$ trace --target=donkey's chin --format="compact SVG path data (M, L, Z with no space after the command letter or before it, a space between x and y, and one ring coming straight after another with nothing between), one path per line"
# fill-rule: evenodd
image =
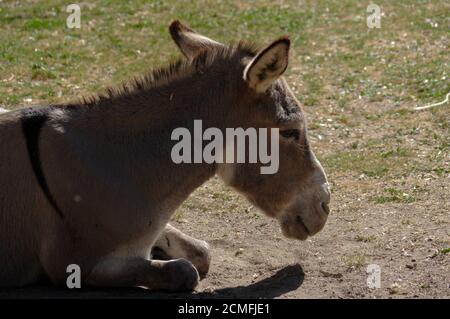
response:
M310 233L307 227L302 223L297 223L294 228L294 226L284 222L280 222L281 230L282 230L282 234L287 238L295 239L304 241L305 240L310 236Z

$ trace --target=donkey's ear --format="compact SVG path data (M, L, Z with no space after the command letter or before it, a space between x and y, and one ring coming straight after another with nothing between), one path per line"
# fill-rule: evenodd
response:
M265 92L271 85L275 81L283 74L287 67L288 63L288 57L290 45L290 41L286 36L277 40L258 53L249 63L245 68L243 77L250 87L254 89L258 92Z
M179 48L184 55L189 59L191 59L196 56L200 50L209 48L217 46L224 46L222 44L199 34L185 25L183 25L180 21L176 20L171 23L169 30L172 38Z

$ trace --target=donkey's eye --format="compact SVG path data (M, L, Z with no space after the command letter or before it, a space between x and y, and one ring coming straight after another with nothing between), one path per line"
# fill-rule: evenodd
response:
M300 131L296 129L287 129L289 130L284 130L280 131L280 135L284 137L285 138L294 138L295 140L299 140L300 135Z

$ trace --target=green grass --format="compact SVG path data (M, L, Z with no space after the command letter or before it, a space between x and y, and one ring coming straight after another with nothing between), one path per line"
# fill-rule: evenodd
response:
M25 22L23 26L23 27L25 31L44 30L44 29L49 30L54 29L58 27L59 28L63 27L63 24L61 20L51 19L44 19L34 18L36 19L31 19Z
M387 194L385 195L380 195L372 197L371 200L377 204L382 204L390 202L403 203L411 203L416 201L415 197L409 194L397 189L393 188L387 188L385 192Z
M352 172L358 176L362 174L369 177L378 178L385 176L387 174L404 174L405 170L404 166L405 160L409 158L409 152L400 148L396 148L392 150L384 151L379 150L380 146L374 146L369 143L365 145L360 145L356 142L353 142L350 147L350 150L341 152L337 152L323 158L322 160L325 166L336 171L345 173Z
M376 237L373 235L365 236L361 235L357 235L355 238L356 241L359 242L372 242L376 240Z
M55 91L61 90L65 99L82 93L95 91L109 82L117 83L152 65L160 65L174 58L177 54L167 32L167 26L172 19L178 18L205 33L224 42L235 41L242 38L265 43L283 34L289 34L292 39L301 71L305 86L298 92L301 100L308 106L319 105L330 88L349 90L352 97L361 96L369 101L375 101L385 96L395 96L401 86L400 101L407 100L414 96L424 101L439 100L449 91L448 70L448 51L443 40L447 36L446 1L419 1L409 4L387 1L377 2L387 14L382 20L382 29L369 30L365 24L365 3L354 1L310 1L300 4L296 1L273 2L266 0L256 2L232 1L215 2L211 1L182 2L176 1L140 1L127 2L103 0L81 5L81 30L69 29L64 25L68 15L65 11L66 1L27 1L21 5L17 2L2 2L0 13L0 57L6 62L1 64L2 78L14 74L25 83L20 89L9 83L0 88L0 104L12 107L16 99L9 98L11 88L20 98L20 90L30 89L33 94L41 89L39 85L32 85L36 81L47 81L55 78L46 74L36 74L25 66L31 61L56 64L56 77L69 79L71 84L83 86L82 92L72 88L66 83L51 83ZM430 41L441 41L443 45L432 47L433 52L426 53L419 50ZM379 91L384 86L388 87L380 97ZM372 79L373 70L377 70L377 79ZM331 86L325 89L324 78ZM49 102L56 101L56 97L50 97ZM427 19L438 25L434 28ZM43 51L50 56L41 57Z

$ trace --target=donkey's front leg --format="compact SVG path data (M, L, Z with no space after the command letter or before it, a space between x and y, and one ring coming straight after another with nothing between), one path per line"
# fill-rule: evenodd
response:
M197 269L201 277L204 278L209 269L211 258L209 250L209 246L205 241L199 240L185 234L169 224L167 224L154 246L152 252L153 258L157 259L159 258L163 259L182 258L189 260Z
M149 260L139 257L107 257L97 264L90 273L86 281L88 285L107 287L133 287L142 286L154 290L179 291L188 291L192 290L198 285L199 279L199 275L195 267L188 260L182 259L176 259L168 261L154 260Z

